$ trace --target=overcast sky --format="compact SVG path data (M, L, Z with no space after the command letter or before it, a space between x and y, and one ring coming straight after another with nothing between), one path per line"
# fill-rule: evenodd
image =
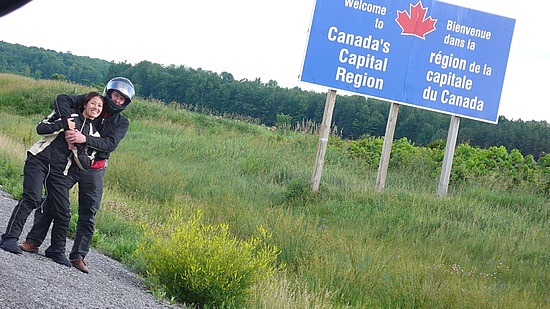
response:
M298 81L300 75L315 0L238 0L180 1L166 0L146 1L124 0L34 0L17 10L0 18L0 41L38 47L116 62L126 62L134 64L144 60L165 65L184 65L195 69L200 68L218 73L229 72L236 78L253 80L259 78L264 82L275 79L281 87L296 87L323 92L327 89ZM548 33L543 8L550 6L547 2L531 0L518 1L496 0L448 0L444 2L516 19L515 27L501 100L499 114L514 120L550 120L550 99L547 93L550 86L550 49L547 45Z

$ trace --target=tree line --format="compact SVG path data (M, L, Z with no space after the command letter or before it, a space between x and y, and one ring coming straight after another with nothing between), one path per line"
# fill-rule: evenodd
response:
M223 114L235 114L253 118L268 126L276 126L279 119L287 119L291 126L307 121L321 123L327 94L303 90L298 87L290 88L281 88L275 80L264 82L259 78L236 80L230 72L219 73L183 65L165 65L144 61L134 64L113 62L40 48L0 42L0 72L14 73L39 79L61 79L102 89L105 81L114 76L124 76L132 79L139 97L163 102L167 104L191 105ZM501 115L497 125L466 119L461 120L458 139L471 145L486 148L493 146L503 146L510 150L517 149L524 155L531 154L537 159L550 151L550 126L547 121L536 121L510 120ZM390 103L358 95L338 95L333 115L333 124L342 138L357 139L366 136L384 136ZM451 116L406 106L401 106L395 133L396 140L404 137L421 147L446 138Z

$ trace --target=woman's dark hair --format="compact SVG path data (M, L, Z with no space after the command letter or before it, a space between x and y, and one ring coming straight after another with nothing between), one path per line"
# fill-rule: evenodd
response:
M84 95L84 101L81 107L81 111L85 110L84 109L84 107L92 98L96 97L100 97L102 101L104 106L107 102L106 103L106 98L99 93L100 92L93 91ZM104 117L105 107L102 112L99 117L96 118L96 122L97 121L101 122L103 120L100 120Z
M93 91L84 95L84 101L83 105L87 103L93 98L97 96L99 96L105 104L105 100L104 98L99 92Z

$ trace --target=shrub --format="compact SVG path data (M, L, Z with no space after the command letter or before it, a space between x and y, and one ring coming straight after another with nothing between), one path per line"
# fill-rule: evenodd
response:
M267 244L271 236L263 228L259 228L259 236L254 236L247 240L240 240L230 234L228 226L224 224L213 226L201 223L201 212L182 223L182 214L177 212L171 218L172 226L166 225L146 230L143 240L136 251L137 258L145 262L145 269L151 282L156 282L161 285L168 297L183 303L191 303L200 307L208 306L217 307L238 307L243 306L253 285L273 275L276 270L274 262L280 252L278 248Z
M482 182L488 185L496 186L509 190L536 192L546 194L550 191L550 155L544 155L536 163L532 155L523 156L519 150L514 149L509 152L504 146L498 147L494 146L487 149L477 148L465 143L456 145L450 178L452 182L465 184ZM405 138L394 141L391 152L390 168L397 169L404 171L409 170L418 175L419 173L436 176L440 171L440 167L443 159L445 145L443 141L436 141L426 147L415 147ZM349 142L348 152L351 156L360 158L365 162L367 167L372 168L377 167L383 142L383 138L367 136L360 140Z
M284 199L286 203L291 204L302 204L315 203L318 199L316 197L320 195L311 190L311 185L305 181L298 179L293 179L287 186L284 195Z
M370 168L378 167L380 160L381 153L384 139L381 137L366 136L361 139L356 141L350 141L348 151L352 156L364 159L367 167Z

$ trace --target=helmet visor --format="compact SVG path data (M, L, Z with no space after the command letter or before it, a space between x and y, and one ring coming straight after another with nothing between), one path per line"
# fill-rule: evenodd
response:
M126 99L131 100L135 94L135 92L134 88L125 81L119 80L111 80L108 84L106 88L109 90L115 90L119 91L122 95L126 97Z

